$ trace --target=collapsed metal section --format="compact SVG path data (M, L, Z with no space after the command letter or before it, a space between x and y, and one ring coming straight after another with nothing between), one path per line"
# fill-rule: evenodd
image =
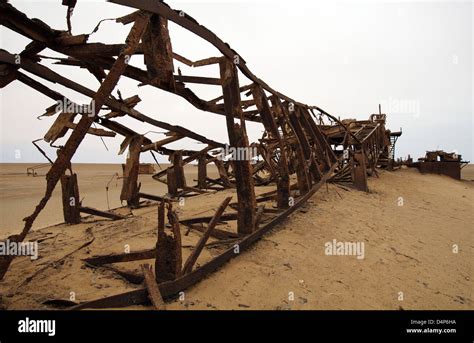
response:
M72 35L69 17L76 1L62 1L68 8L68 32L56 30L39 20L30 18L5 1L0 2L0 24L32 40L19 55L0 50L0 87L4 87L15 79L56 101L70 103L83 110L58 112L56 103L42 115L57 117L43 139L50 144L70 133L65 145L58 149L58 155L47 174L45 195L31 215L26 218L23 232L8 239L20 242L24 240L37 216L47 203L58 181L62 184L64 217L67 223L79 223L81 212L115 219L125 219L115 214L80 206L77 178L71 167L71 158L87 134L105 137L120 135L124 137L119 154L128 149L120 198L133 208L140 206L140 199L158 200L158 241L155 248L126 255L97 256L86 262L95 266L118 262L156 258L155 270L158 287L150 284L151 270L145 265L142 275L129 275L130 280L146 281L146 288L90 303L78 307L118 306L145 301L149 294L155 305L161 303L159 298L172 295L196 282L236 255L232 248L197 269L192 268L209 236L221 239L234 239L241 252L298 208L327 181L349 184L367 192L367 175L376 173L376 167L393 167L394 134L385 129L385 115L379 112L367 121L341 121L318 107L300 103L276 91L250 72L242 57L214 34L182 11L173 10L163 2L139 0L112 0L111 2L135 8L134 12L115 21L124 25L133 24L124 44L87 43L88 34ZM157 120L136 110L140 97L116 98L111 94L122 76L180 96L199 109L225 116L229 147L237 151L257 150L253 164L250 158L223 160L216 150L226 147L225 143L215 141L186 128ZM230 204L230 197L222 203L213 217L181 222L172 208L174 198L233 188L237 195L236 203ZM173 51L167 25L172 21L207 41L221 51L222 55L193 62ZM151 151L169 156L171 166L153 175L154 180L166 183L168 192L164 196L141 193L138 178L141 153ZM87 88L41 64L41 52L47 48L63 54L65 58L56 58L56 64L79 67L88 70L101 84L97 91ZM181 256L180 225L191 226L197 222L208 222L207 227L201 229L203 236L184 265ZM167 138L155 142L119 122L119 118L125 116L167 130ZM44 80L59 84L90 98L90 106L82 107L27 75L24 71ZM220 78L174 74L174 60L193 67L216 65L219 69ZM211 100L200 99L188 86L194 84L205 84L220 87L223 95ZM207 145L200 151L169 149L166 145L187 137ZM261 123L265 134L256 142L248 142L246 121ZM196 185L190 185L184 174L183 165L198 162L198 179ZM222 218L237 221L237 232L225 232L216 227ZM1 256L0 261L0 279L4 277L14 256ZM146 70L127 64L132 55L143 55ZM207 164L215 163L219 176L215 180L207 176ZM274 184L275 190L256 196L255 187ZM240 86L239 72L252 81L249 85ZM259 224L264 212L272 217L264 226ZM275 200L276 209L265 208L262 203ZM165 208L171 231L165 231ZM224 213L228 206L237 211Z

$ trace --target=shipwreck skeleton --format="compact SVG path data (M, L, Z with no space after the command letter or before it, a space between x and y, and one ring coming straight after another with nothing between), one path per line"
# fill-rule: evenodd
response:
M124 136L119 154L129 149L123 169L123 183L120 198L131 208L139 207L141 199L158 200L158 241L148 250L91 257L84 262L95 267L121 262L156 259L154 274L149 265L143 265L141 274L121 274L134 283L144 282L144 288L77 305L73 308L118 307L150 301L158 308L164 308L163 299L173 295L195 283L246 249L268 231L280 223L303 204L327 181L353 186L367 192L367 175L377 174L376 167L393 167L394 138L401 133L390 133L385 127L386 116L380 110L366 121L340 120L318 107L306 105L278 92L254 75L247 67L244 59L213 33L182 11L172 9L162 1L138 0L113 0L109 2L135 8L134 12L115 20L119 23L132 26L124 44L88 43L88 34L71 35L70 15L77 1L62 0L67 7L68 31L55 30L40 20L30 18L5 1L0 2L0 24L32 40L21 53L0 50L0 88L16 80L56 101L75 104L71 100L37 80L42 79L61 85L92 99L86 110L58 112L55 104L47 109L44 116L57 116L43 139L50 144L69 133L66 143L61 147L46 176L46 192L33 213L26 218L22 233L8 238L20 242L25 239L39 213L45 206L58 182L62 185L64 218L67 223L81 222L81 212L118 220L128 220L120 215L81 206L77 178L71 167L71 158L87 134L103 137ZM135 107L140 100L138 96L116 98L112 94L122 76L182 97L198 109L225 117L229 146L235 149L253 149L259 153L255 164L248 159L221 160L215 150L226 148L227 143L215 141L184 127L163 122L139 112ZM213 215L180 221L172 206L176 198L235 188L236 202L231 204L231 196L225 199ZM169 20L208 42L220 51L221 56L192 61L173 51L168 29ZM138 181L141 154L149 151L169 156L171 166L154 174L153 179L166 184L168 192L165 196L142 193ZM66 56L55 59L58 64L86 69L101 83L97 91L87 88L43 65L41 52L47 48ZM168 131L167 137L155 142L119 122L123 115ZM235 245L196 269L196 262L210 236L223 241L231 240ZM200 230L202 236L186 261L182 261L180 225ZM175 75L174 60L191 67L215 65L219 70L219 78L183 75L180 68ZM221 88L223 95L211 100L201 99L187 86L194 84L212 85ZM207 146L199 151L170 149L165 146L184 138L192 139ZM247 121L263 124L264 134L257 142L249 142L246 126ZM190 185L184 174L184 165L198 162L197 185ZM0 261L0 279L4 277L14 256L1 256ZM146 70L127 64L132 55L143 55ZM216 227L223 221L236 221L236 233ZM255 188L263 185L274 185L274 190L256 196ZM210 163L216 166L219 177L214 179L207 176L207 167ZM249 85L240 86L239 73L251 81ZM276 203L275 209L264 206L269 201Z

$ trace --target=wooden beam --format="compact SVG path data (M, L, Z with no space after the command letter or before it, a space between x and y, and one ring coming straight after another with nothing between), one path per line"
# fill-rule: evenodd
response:
M85 213L92 215L97 216L108 218L114 220L118 220L125 219L125 217L121 216L111 212L102 211L89 207L87 207L81 206L79 209L80 212Z
M65 223L72 224L77 224L81 222L80 211L80 202L78 186L77 179L77 174L68 175L64 174L61 177L62 194L63 212L64 219Z
M227 127L230 146L236 148L243 147L249 150L249 145L240 100L240 94L237 70L231 59L223 59L220 64L220 72L221 76ZM254 188L253 169L249 159L232 161L234 168L239 208L238 227L238 232L242 234L249 234L254 230L255 224L255 195ZM235 113L240 119L240 125L234 123L234 117Z
M148 292L148 296L154 306L156 310L166 310L165 304L161 295L158 285L157 286L155 275L154 275L150 265L146 264L141 264L141 268L144 275L144 280L145 286Z
M120 200L127 201L127 205L131 207L137 207L139 202L139 198L138 194L139 190L138 181L139 164L140 156L143 140L143 136L139 135L135 135L131 140L129 147L129 151L125 166L123 172L123 180L122 189L120 197Z
M191 272L193 267L212 232L212 231L219 222L221 216L224 212L230 201L231 201L232 197L227 197L221 204L218 208L216 212L209 223L207 228L196 245L196 246L186 261L183 268L183 275Z

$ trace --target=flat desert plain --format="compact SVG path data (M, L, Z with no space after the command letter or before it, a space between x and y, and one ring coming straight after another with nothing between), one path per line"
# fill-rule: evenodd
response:
M246 251L194 286L186 290L183 297L168 301L166 309L458 309L474 309L472 276L474 256L474 167L470 165L463 169L463 180L459 181L438 175L422 175L415 169L402 169L395 171L379 171L379 177L369 177L369 193L343 189L333 185L323 186L304 206ZM94 217L85 217L82 223L77 225L54 224L63 221L59 187L26 240L39 242L39 258L17 257L0 285L0 306L9 309L31 309L52 308L48 301L61 299L82 302L109 296L141 287L127 282L112 270L88 268L82 260L90 256L124 252L126 246L132 251L151 248L156 244L157 206L151 201L135 211L120 207L117 212L128 216L126 220L112 221ZM4 165L0 166L0 236L5 237L22 229L22 218L31 213L44 192L45 176L26 176L26 165ZM113 177L114 173L122 174L120 165L79 165L72 166L79 176L80 195L84 205L104 210L121 206L119 199L121 181ZM228 195L236 196L232 190L188 198L183 206L175 205L180 219L200 215L212 215L214 208ZM328 256L324 245L333 241L364 242L364 256L360 260L354 256ZM183 260L189 255L200 236L199 232L183 229ZM166 192L164 185L152 180L150 175L141 175L142 189L145 193L162 194ZM197 267L229 247L213 243L199 256ZM139 262L120 263L121 270L139 272ZM188 181L195 177L197 167L187 166L186 173ZM109 206L105 188L109 182ZM134 306L133 309L151 309L147 306ZM272 189L263 187L262 193Z

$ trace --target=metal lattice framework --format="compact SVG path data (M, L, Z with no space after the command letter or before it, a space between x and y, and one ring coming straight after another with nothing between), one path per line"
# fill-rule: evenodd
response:
M385 115L380 112L371 116L368 121L340 120L318 107L303 104L275 90L254 75L247 67L244 58L213 33L182 11L172 9L165 3L155 0L113 0L109 2L133 8L134 12L115 20L119 24L132 25L124 44L88 43L88 34L72 35L70 17L77 0L62 0L67 9L68 31L55 30L40 20L30 18L3 0L0 4L0 24L32 40L21 53L0 50L0 88L17 80L57 102L74 104L78 111L59 110L56 103L47 109L45 115L55 120L43 139L50 144L69 133L65 145L58 148L58 155L47 173L45 194L31 215L25 219L24 230L8 239L18 242L24 241L37 216L45 206L58 182L62 185L64 218L67 223L79 223L83 212L116 220L127 220L119 215L80 206L77 179L71 168L70 160L87 134L108 137L119 135L124 137L119 154L129 150L125 165L121 198L131 207L139 207L141 198L158 201L158 240L156 248L133 253L91 257L85 262L97 266L119 262L156 258L155 274L145 265L141 275L127 276L137 282L145 281L145 288L79 305L74 308L122 306L144 302L150 297L157 308L162 302L161 298L170 296L195 283L236 255L233 247L195 270L194 265L209 236L224 240L233 237L241 252L291 214L328 181L354 186L361 190L367 190L367 175L376 173L376 167L393 167L393 145L390 138L399 135L385 129ZM137 96L124 99L111 95L122 76L182 97L198 109L225 117L230 148L244 151L257 150L253 163L250 158L225 160L217 152L227 144L215 141L184 127L163 122L138 111L135 106L141 99ZM229 197L219 206L214 216L181 221L171 207L174 198L234 188L238 200L233 205ZM173 51L168 29L169 20L208 42L220 51L221 56L192 61ZM138 177L140 154L148 151L168 155L172 165L152 176L155 180L166 183L169 191L164 195L153 195L140 192ZM65 56L55 60L58 64L86 69L101 83L97 90L90 89L43 65L41 52L47 48ZM180 225L192 226L204 222L208 223L190 257L183 263L181 255ZM120 117L127 117L167 130L167 138L156 142L120 123ZM191 67L214 65L219 67L220 78L175 74L175 60ZM91 99L90 106L80 106L36 79L61 85ZM200 99L190 87L194 84L212 85L221 89L223 95L211 100ZM166 145L188 137L207 146L199 151L169 149ZM256 142L249 142L246 127L247 120L263 125L264 135ZM198 162L198 183L192 186L187 184L183 169L184 165ZM237 232L229 232L216 228L221 220L236 220ZM146 70L127 64L132 55L143 55ZM13 256L1 256L0 261L0 279L7 272ZM220 176L215 180L208 177L206 166L214 163ZM256 196L255 187L273 185L275 190ZM239 83L239 73L252 82L243 86ZM276 208L265 208L264 203L276 201ZM165 209L171 228L165 228ZM265 225L260 225L263 214L268 216ZM228 206L234 211L225 213Z

